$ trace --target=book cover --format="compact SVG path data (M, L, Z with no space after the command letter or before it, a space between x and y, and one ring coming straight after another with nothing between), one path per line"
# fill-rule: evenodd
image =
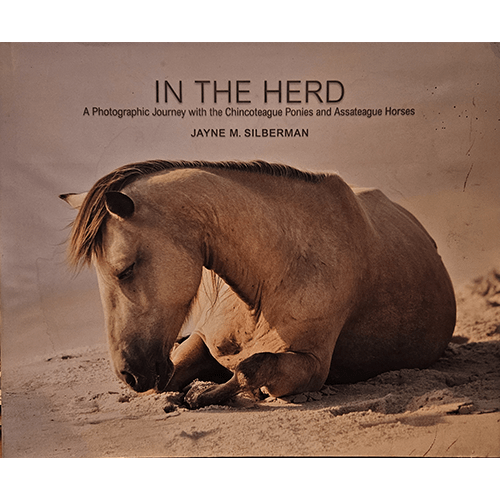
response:
M499 456L500 446L497 419L500 406L497 363L500 338L498 244L500 240L499 97L500 45L491 43L171 43L163 44L137 43L17 43L0 45L2 166L1 171L2 436L4 457L218 456ZM416 217L433 238L454 285L458 307L457 331L442 358L430 368L392 371L355 384L334 384L288 398L270 398L255 402L244 399L194 410L182 407L156 392L134 393L112 370L96 274L92 266L76 272L67 263L68 239L76 213L58 195L88 191L96 181L121 165L155 159L220 162L261 160L315 173L337 174L350 186L377 188Z

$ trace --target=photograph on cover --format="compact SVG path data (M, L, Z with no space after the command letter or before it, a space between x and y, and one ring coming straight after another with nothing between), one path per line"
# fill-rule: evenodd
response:
M500 243L500 141L500 45L492 43L187 43L177 44L103 43L1 44L1 188L2 450L4 457L44 457L499 456Z

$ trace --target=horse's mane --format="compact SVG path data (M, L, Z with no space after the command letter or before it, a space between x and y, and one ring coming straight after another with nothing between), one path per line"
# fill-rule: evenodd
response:
M130 164L117 168L97 181L89 191L72 226L69 249L69 261L75 266L90 264L93 257L100 255L102 248L102 233L101 228L107 217L107 211L105 205L105 193L112 191L119 191L138 178L159 172L177 169L222 169L249 172L310 182L320 182L326 175L301 171L285 165L261 161L243 162L169 161L157 160Z

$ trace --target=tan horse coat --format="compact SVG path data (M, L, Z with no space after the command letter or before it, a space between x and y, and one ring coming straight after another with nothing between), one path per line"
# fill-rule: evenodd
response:
M324 176L312 182L308 180L209 166L181 168L142 177L125 186L113 207L107 206L111 215L102 227L102 253L95 258L104 306L108 318L118 311L128 314L119 292L107 277L111 272L113 256L119 253L144 253L145 246L159 254L167 245L176 262L166 260L168 266L181 265L190 290L179 279L163 293L159 282L156 286L157 304L151 304L151 311L171 308L174 302L184 316L190 306L199 318L193 335L172 352L173 375L165 390L179 390L195 378L217 373L230 375L230 380L194 398L191 406L218 403L239 392L265 392L277 396L321 388L324 383L362 380L387 370L428 366L439 358L452 335L455 322L455 300L451 282L431 237L414 217L377 190L353 190L337 175ZM117 340L116 357L122 352L146 352L159 344L155 336L164 335L162 356L169 356L180 326L149 331L131 350L131 331L143 331L146 326L126 324L127 342L118 330L110 333ZM115 361L118 373L133 386L140 379L126 367L139 362ZM217 292L206 269L210 269L227 283L226 289ZM191 291L204 266L203 278L196 302ZM137 271L135 288L146 287ZM172 296L175 286L186 304ZM121 260L133 262L133 255ZM147 324L159 324L149 318ZM107 331L115 330L110 322ZM144 384L138 390L151 388ZM131 314L127 322L135 322Z

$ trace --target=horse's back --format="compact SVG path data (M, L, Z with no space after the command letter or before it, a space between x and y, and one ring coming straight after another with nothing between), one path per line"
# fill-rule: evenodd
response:
M383 233L387 232L390 237L402 231L407 231L413 238L420 236L430 241L435 250L437 246L435 242L417 218L407 210L400 205L390 200L383 192L378 189L372 188L352 188L359 202L369 215L370 221L378 226L378 231ZM394 232L395 227L398 231Z
M381 191L374 189L354 188L353 191L365 215L373 236L367 244L367 252L369 263L367 275L360 285L361 290L358 302L338 339L332 361L330 381L348 381L365 379L385 371L403 368L423 367L437 360L448 344L455 326L456 308L453 286L432 238L418 220L404 208L389 200Z

